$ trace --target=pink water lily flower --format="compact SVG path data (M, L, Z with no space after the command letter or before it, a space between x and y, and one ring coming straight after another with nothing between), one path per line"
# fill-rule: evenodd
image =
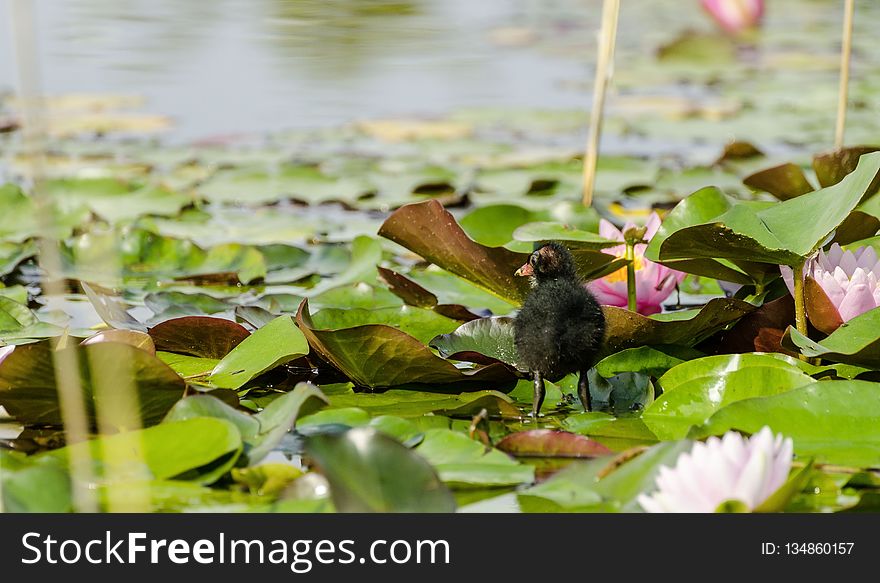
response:
M814 326L823 332L830 333L841 324L880 305L880 262L874 247L860 247L853 251L845 251L835 242L827 252L821 251L814 257L807 261L804 268L804 277L808 278L806 286L807 310L808 315ZM793 293L793 270L786 266L780 266L782 276L791 293ZM815 281L824 293L824 297L811 288Z
M661 312L661 304L674 290L677 284L681 282L686 274L647 260L644 255L647 244L637 244L634 249L634 261L636 285L637 311L645 316ZM589 282L587 286L601 304L620 307L627 307L627 270L623 268L602 278ZM623 231L619 230L609 221L602 219L599 226L599 233L604 239L624 241L623 232L635 226L630 223L625 224ZM657 213L652 213L646 224L645 240L649 242L659 228L661 221ZM625 257L626 245L619 245L603 251L618 257Z
M737 432L729 431L720 439L712 436L705 442L697 442L690 451L680 454L673 468L661 466L656 479L657 491L650 495L642 494L637 500L644 510L651 513L674 512L682 513L715 512L721 504L730 501L742 502L748 510L755 510L785 483L790 471L793 449L793 440L773 433L767 426L746 440Z
M754 27L761 22L764 12L764 0L701 0L702 6L725 31L735 34L745 29Z

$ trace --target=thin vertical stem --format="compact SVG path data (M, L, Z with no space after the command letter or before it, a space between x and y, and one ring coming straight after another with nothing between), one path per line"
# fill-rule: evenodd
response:
M22 110L22 149L33 162L29 166L31 188L42 235L38 242L39 262L44 274L42 294L48 298L61 298L65 292L60 273L62 263L54 220L53 204L43 187L46 145L45 106L40 89L34 10L34 2L30 0L10 0L11 24L17 63L19 94ZM71 349L53 351L53 363L66 441L71 444L87 440L89 430L80 378L79 360ZM69 461L72 480L73 503L75 510L89 512L97 511L97 503L90 485L93 481L91 459L86 449L73 447Z
M845 7L842 40L838 105L835 132L835 149L843 148L848 98L848 91L852 45L853 22L854 12L854 0L845 0Z
M627 241L626 245L625 258L628 262L626 267L627 279L627 293L628 309L631 311L637 311L637 296L636 287L635 260L634 244Z
M605 98L612 71L619 10L619 0L604 0L601 30L599 37L598 55L595 74L592 106L586 147L584 156L583 175L583 205L589 207L592 203Z
M794 288L793 292L795 304L795 311L796 329L803 335L808 335L806 307L805 300L804 269L805 261L801 261L796 265L792 266L793 270L793 274ZM809 361L807 357L799 354L800 360Z

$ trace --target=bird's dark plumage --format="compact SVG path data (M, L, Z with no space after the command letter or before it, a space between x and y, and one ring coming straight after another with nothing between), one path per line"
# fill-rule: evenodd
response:
M571 253L559 243L550 243L535 251L516 274L531 276L533 287L514 322L515 344L520 362L528 367L535 380L535 398L533 414L538 415L544 392L544 379L555 381L573 372L580 372L579 395L586 409L590 409L587 373L602 345L605 329L605 319L599 303L580 281Z

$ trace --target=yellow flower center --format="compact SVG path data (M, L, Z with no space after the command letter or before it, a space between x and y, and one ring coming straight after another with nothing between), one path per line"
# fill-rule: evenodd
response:
M627 280L627 271L626 267L624 267L604 277L605 280L610 283L614 283ZM636 255L633 261L633 265L636 272L640 270L644 267L644 261L642 256ZM623 253L616 255L616 259L625 258Z

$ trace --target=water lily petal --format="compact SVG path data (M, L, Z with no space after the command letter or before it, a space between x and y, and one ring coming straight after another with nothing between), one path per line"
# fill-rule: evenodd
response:
M616 228L613 224L605 219L600 219L599 226L599 233L602 238L609 240L618 240L622 241L624 240L622 232Z
M843 253L838 265L848 277L852 277L858 266L857 260L854 254L850 250Z
M756 508L784 484L790 470L793 447L792 440L773 433L769 427L764 427L758 432L747 439L735 431L729 431L721 438L711 437L702 443L695 443L691 451L680 454L672 468L661 466L655 482L658 489L650 495L639 496L638 503L648 512L714 512L720 504L728 500L739 500L751 509Z
M865 283L850 284L846 291L846 295L838 308L841 318L845 322L874 308L877 306L872 289Z

